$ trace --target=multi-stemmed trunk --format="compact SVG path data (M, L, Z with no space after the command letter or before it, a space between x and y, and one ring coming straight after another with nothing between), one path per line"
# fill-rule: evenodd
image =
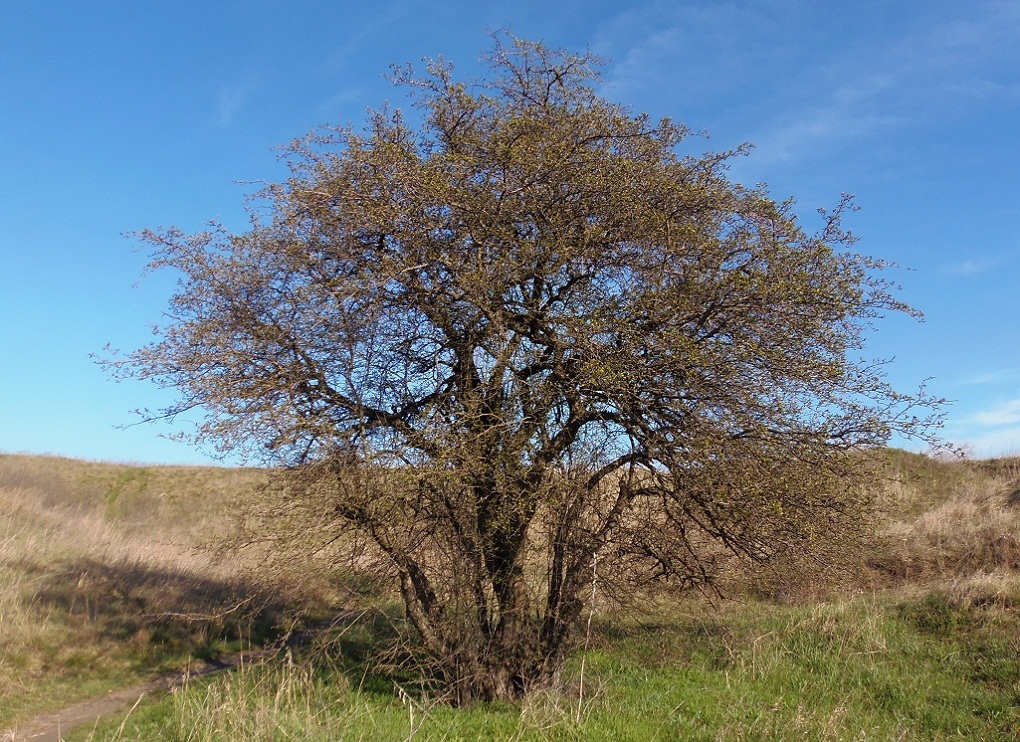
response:
M572 631L584 603L578 598L577 565L567 565L563 543L536 543L537 506L518 493L473 486L470 508L477 516L471 519L450 517L455 536L446 542L448 570L426 572L408 552L389 549L400 578L408 618L418 633L452 700L459 704L492 700L519 701L528 691L555 683L570 646ZM554 556L541 571L528 567L527 558L537 547ZM562 524L550 530L552 540L567 533Z

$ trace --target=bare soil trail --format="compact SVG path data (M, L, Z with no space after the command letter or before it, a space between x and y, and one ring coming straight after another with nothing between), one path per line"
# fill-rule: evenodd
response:
M73 729L86 724L94 724L102 717L122 710L126 712L146 696L166 692L182 686L191 680L270 659L284 650L305 645L317 635L341 625L349 626L363 618L369 612L365 610L349 610L341 613L330 620L321 622L303 630L287 634L269 645L235 653L216 660L195 662L182 670L154 678L146 682L78 702L54 713L41 714L14 727L0 731L0 742L58 742Z
M190 680L228 670L250 662L256 662L273 655L280 649L276 647L241 652L213 662L199 662L181 671L156 678L147 682L81 701L54 713L42 714L16 727L0 731L0 742L60 742L63 735L82 725L93 724L102 717L123 710L127 710L148 695L165 692L181 686Z

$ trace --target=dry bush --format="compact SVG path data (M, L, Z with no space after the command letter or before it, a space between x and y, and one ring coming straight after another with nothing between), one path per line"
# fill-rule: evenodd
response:
M763 566L730 560L718 583L731 595L748 594L773 600L802 603L860 591L913 582L951 584L958 590L963 584L1003 585L1008 593L1010 576L1020 572L1020 458L973 461L941 459L889 448L870 454L876 467L876 486L870 518L862 518L851 531L844 530L849 523L833 523L826 533L818 532L814 548L808 551L790 550Z

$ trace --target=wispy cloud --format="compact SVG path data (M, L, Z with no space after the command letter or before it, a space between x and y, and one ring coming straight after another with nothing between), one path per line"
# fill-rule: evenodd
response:
M946 432L946 438L978 457L985 457L1020 454L1020 398L1000 402L961 419Z
M966 438L958 439L954 442L977 457L982 458L1020 454L1020 426L1014 426Z
M1008 86L988 76L998 73L996 61L1016 57L1015 36L1010 40L1003 32L1003 14L1010 11L994 5L977 6L973 21L948 21L919 29L896 39L877 39L855 50L843 49L857 62L833 64L819 71L816 83L828 78L834 85L831 93L815 99L814 105L794 108L789 114L774 119L772 127L759 134L760 149L765 156L780 159L795 157L821 146L842 145L898 129L959 118L981 100L1009 94ZM969 275L987 269L986 262L970 261L957 266L960 273ZM841 84L841 78L854 81Z
M998 266L1002 261L994 259L969 259L967 260L950 264L943 267L942 271L950 275L967 276L974 276L985 272Z
M778 121L773 129L759 133L755 139L758 152L758 162L763 165L779 162L790 161L803 156L807 152L818 152L818 148L827 144L847 144L857 140L861 140L894 128L903 123L903 119L900 115L861 110L852 110L842 103L828 106L801 109L796 115Z
M976 0L960 13L952 3L933 4L929 9L891 11L884 3L862 3L847 28L834 17L820 17L815 4L802 0L765 0L754 3L647 3L638 10L619 15L605 27L600 44L616 60L609 83L616 93L645 95L657 86L677 104L698 110L712 108L744 119L752 111L759 127L746 134L757 146L756 160L762 164L818 157L833 148L843 147L917 125L946 122L965 116L976 102L1020 95L1020 81L1014 71L1020 63L1020 50L1014 30L1020 25L1020 3ZM685 109L672 106L684 117Z
M1014 399L974 414L970 419L974 424L989 427L1020 424L1020 399Z
M231 124L237 112L245 103L256 88L255 84L251 81L232 87L222 87L219 91L217 98L217 106L218 118L221 125L226 126Z
M1020 369L1001 369L997 370L978 373L960 381L959 384L968 386L981 385L1000 384L1015 381L1020 379Z

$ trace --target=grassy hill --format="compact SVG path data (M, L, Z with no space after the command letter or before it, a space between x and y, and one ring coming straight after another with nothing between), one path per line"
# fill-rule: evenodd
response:
M586 646L567 669L565 691L535 695L521 707L481 707L458 711L437 705L393 655L381 654L382 636L399 629L399 619L377 610L373 622L339 625L306 649L289 652L276 661L194 684L77 737L96 739L703 739L1008 739L1020 736L1020 459L944 462L900 451L886 451L874 539L836 572L803 573L796 558L773 574L736 575L733 600L715 605L699 598L651 597L642 611L624 615L597 602ZM336 576L330 553L309 549L289 554L286 540L268 544L244 538L275 515L266 506L265 471L208 468L120 466L38 457L0 455L0 729L30 715L247 642L262 642L303 620L307 623L368 600Z
M0 693L0 729L37 711L48 709L185 664L191 658L213 656L251 642L259 642L284 629L289 615L309 614L324 607L296 599L279 574L266 571L265 547L240 548L232 541L240 519L258 502L266 472L223 468L141 467L76 461L58 458L2 455L0 459Z

